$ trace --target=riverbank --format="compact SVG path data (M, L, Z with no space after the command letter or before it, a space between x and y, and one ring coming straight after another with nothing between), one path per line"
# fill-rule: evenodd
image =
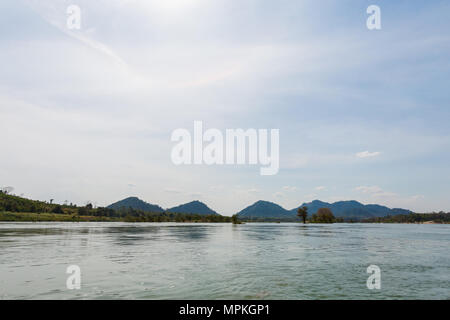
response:
M219 222L231 223L231 217L213 216L188 215L174 214L157 214L145 216L105 217L107 216L90 216L71 214L41 213L8 212L7 212L0 212L0 222L178 222L185 223L189 222L196 223L221 223Z
M85 216L80 216L65 214L43 213L33 213L11 212L0 212L0 221L7 222L7 221L16 222L20 221L27 222L33 222L37 221L48 222L80 222L84 221L89 222L93 222L108 221L106 222L122 221L118 218L103 217Z
M82 215L70 214L40 213L8 212L0 212L0 222L176 222L185 223L189 222L196 223L231 223L232 219L228 217L230 219L222 219L225 221L212 221L207 216L187 219L182 219L180 216L168 217L163 216L165 219L147 219L144 217L133 217L129 216L125 217L86 216ZM434 221L412 222L377 221L364 221L364 223L387 224L448 224L448 222ZM234 224L255 223L295 223L304 224L300 221L248 221L244 220ZM306 222L309 224L316 224L314 223ZM343 222L335 222L339 224Z

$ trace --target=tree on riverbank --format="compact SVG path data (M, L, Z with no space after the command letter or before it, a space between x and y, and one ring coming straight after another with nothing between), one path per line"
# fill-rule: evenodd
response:
M232 215L231 220L232 224L240 224L242 223L239 219L237 214L233 214L235 215Z
M297 210L297 216L301 218L302 218L304 224L306 223L306 219L308 214L308 208L305 206L301 207L300 206Z
M336 220L332 212L329 208L320 208L317 212L317 213L312 215L311 220L311 222L316 223L334 223Z

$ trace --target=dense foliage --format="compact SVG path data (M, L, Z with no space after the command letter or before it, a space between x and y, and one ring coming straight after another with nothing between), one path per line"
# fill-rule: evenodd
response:
M400 215L381 217L376 217L362 220L362 222L371 223L424 223L428 222L441 223L450 223L450 213L440 212L438 213L413 213L405 215L404 214Z
M336 222L336 220L332 212L329 208L322 208L318 209L317 213L312 215L311 218L310 222L315 223L332 223Z
M0 190L0 211L19 212L28 212L32 213L39 212L51 212L55 206L44 202L39 201L35 201L8 194Z
M216 214L207 215L201 214L188 214L184 213L162 212L153 213L151 212L145 212L137 210L130 208L128 209L122 208L115 213L125 221L130 222L231 222L231 217L223 216Z

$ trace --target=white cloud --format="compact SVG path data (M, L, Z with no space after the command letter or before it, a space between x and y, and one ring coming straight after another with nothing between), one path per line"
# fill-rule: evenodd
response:
M380 187L376 186L359 186L354 189L356 191L358 191L364 193L372 194L377 193L383 192L383 191Z
M379 153L381 152L374 152L364 151L362 152L355 153L357 154L355 155L359 158L364 158L375 157L381 154Z
M403 208L410 209L412 205L416 205L425 198L423 195L416 195L408 196L400 195L396 193L383 190L383 189L378 186L357 186L354 190L362 193L368 195L367 201L371 202L375 201L379 204L386 205L390 207L399 207Z
M384 190L378 186L359 186L354 189L356 191L362 192L361 193L370 195L370 197L380 199L385 199L398 197L397 193L389 192Z
M327 189L326 188L325 186L319 186L315 187L315 190L319 191L323 191Z

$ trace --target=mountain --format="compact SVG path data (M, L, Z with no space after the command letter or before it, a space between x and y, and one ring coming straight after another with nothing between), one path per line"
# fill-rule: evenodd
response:
M292 214L289 211L274 203L260 200L240 211L237 215L242 218L292 218Z
M167 212L180 213L192 214L209 215L217 215L219 214L208 207L208 206L203 203L199 201L193 201L188 203L177 206L166 210Z
M112 204L107 207L108 208L116 210L123 208L127 209L131 207L132 209L145 211L146 212L164 212L164 209L157 205L151 204L148 203L136 197L130 197L119 201Z
M309 203L303 203L300 207L304 206L308 207L308 214L311 215L316 213L318 209L323 208L329 208L333 213L336 217L351 218L361 219L362 218L379 217L383 217L388 215L407 214L411 213L411 210L401 209L391 209L387 207L375 204L365 205L353 200L347 201L341 201L333 203L329 203L318 200L315 200ZM291 214L296 214L298 208L293 208L295 209L290 210Z

